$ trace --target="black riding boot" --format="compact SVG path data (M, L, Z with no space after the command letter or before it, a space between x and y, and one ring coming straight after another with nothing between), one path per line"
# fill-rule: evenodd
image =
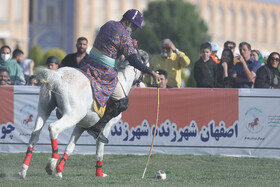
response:
M126 98L119 100L115 100L109 99L107 103L105 112L102 118L94 125L87 130L88 133L93 136L96 140L100 140L102 142L106 144L109 142L107 138L104 136L103 131L103 130L108 122L113 118L117 116L122 112L127 109L128 105L128 101L127 96Z

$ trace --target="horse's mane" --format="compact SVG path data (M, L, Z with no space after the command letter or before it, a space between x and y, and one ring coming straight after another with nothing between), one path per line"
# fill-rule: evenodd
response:
M149 56L147 52L143 50L139 49L141 50L136 51L138 52L137 55L138 58L144 65L149 66ZM122 61L121 59L117 67L118 71L123 71L129 63L128 60L123 57Z

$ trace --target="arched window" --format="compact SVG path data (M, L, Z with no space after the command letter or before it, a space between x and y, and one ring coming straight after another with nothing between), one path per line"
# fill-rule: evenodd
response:
M198 13L200 13L201 9L200 4L200 0L196 0L196 4L195 2L196 8Z
M238 15L238 22L237 24L239 29L238 30L238 39L241 39L239 40L244 41L246 38L245 39L246 35L246 27L245 16L245 12L243 7L242 6Z
M217 9L216 20L216 32L215 30L218 40L223 40L224 38L224 22L225 24L224 19L224 11L222 6L219 6L218 11Z
M57 14L58 12L56 4L52 4L49 3L45 4L44 3L42 10L43 8L43 18L44 22L49 23L55 23L57 20L58 15Z
M234 23L235 17L235 13L233 7L231 6L228 13L227 18L228 16L227 26L228 40L234 40L234 37L235 27L236 29L235 25L235 21Z
M84 0L84 4L83 2L84 5L83 16L82 20L83 18L83 27L86 28L90 28L91 24L92 17L91 16L91 4L90 0Z
M254 9L253 8L250 12L248 20L248 28L249 40L252 44L253 43L257 41L257 30L258 32L257 25L256 14Z
M111 17L112 15L111 19L117 19L117 20L121 19L121 13L120 0L113 0L115 1L110 1L111 5L110 4L111 10L110 9L111 13Z
M22 21L23 15L23 1L21 0L14 0L13 9L14 20L13 21L18 24L18 23L22 23L23 19Z
M126 4L125 2L126 6L127 11L129 9L135 8L135 5L134 0L126 0Z
M102 0L103 1L95 1L94 19L95 24L96 22L97 29L98 31L100 27L105 23L106 15L106 1ZM100 11L101 10L103 11Z
M260 42L262 42L262 43L266 41L266 33L267 25L266 21L267 21L265 12L264 11L263 9L260 15L259 24L259 28L260 36L259 34L260 38Z
M213 11L212 13L212 6L210 2L208 2L208 3L205 10L204 15L204 19L205 21L208 25L209 29L209 33L211 34L213 30L211 23Z
M277 33L277 29L276 16L274 11L272 11L270 15L268 30L269 32L270 30L270 41L272 44L276 44L276 42L278 38Z
M10 10L9 4L9 0L0 0L0 6L1 4L0 9L0 22L4 23L9 21L9 8Z

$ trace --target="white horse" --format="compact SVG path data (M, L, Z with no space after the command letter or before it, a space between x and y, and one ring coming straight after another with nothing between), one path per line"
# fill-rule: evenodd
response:
M35 126L30 138L27 152L19 173L20 178L25 179L32 153L33 149L38 142L40 133L46 121L53 110L57 107L57 111L61 114L61 118L48 126L52 148L52 156L48 161L46 168L47 172L50 176L56 167L56 176L62 178L62 173L63 167L69 155L73 152L76 142L84 131L97 123L100 118L98 114L94 111L93 106L94 98L93 100L91 85L89 80L83 73L73 68L65 67L59 69L56 71L45 69L39 75L40 79L45 83L41 85L38 107L38 113ZM128 95L132 87L136 85L142 74L139 70L129 65L127 61L124 61L118 69L118 80L121 84L126 95ZM76 124L71 137L60 162L57 167L56 164L59 158L57 142L57 137L63 130L68 129ZM104 143L98 141L97 138L96 145L96 176L104 177L107 176L102 170L102 163L104 151ZM108 137L111 126L119 121L121 117L121 113L120 115L112 119L106 126L103 132L106 137ZM148 64L148 54L140 49L141 62Z

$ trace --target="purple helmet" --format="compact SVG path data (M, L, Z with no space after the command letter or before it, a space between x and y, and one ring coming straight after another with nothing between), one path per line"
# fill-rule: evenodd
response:
M131 9L127 11L126 12L123 16L124 17L131 21L133 23L138 27L141 29L142 29L141 23L142 23L143 18L141 13L139 13L141 12L135 9Z

